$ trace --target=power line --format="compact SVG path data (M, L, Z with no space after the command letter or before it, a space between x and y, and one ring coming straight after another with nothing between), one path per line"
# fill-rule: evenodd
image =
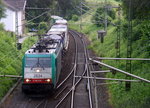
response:
M33 18L35 17L29 14L30 13L25 12L25 14L26 14L32 18Z
M43 8L31 7L27 7L24 9L31 10L51 10L51 8Z
M49 12L51 11L47 11L45 12L44 12L41 14L32 19L26 22L28 23L36 19Z
M46 11L41 14L33 18L25 23L21 25L16 26L19 27L27 24L32 21L36 19L49 12L51 11Z

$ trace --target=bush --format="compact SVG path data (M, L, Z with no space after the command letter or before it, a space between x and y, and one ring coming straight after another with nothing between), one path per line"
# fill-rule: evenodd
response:
M12 34L8 32L2 31L0 33L0 57L1 55L0 62L0 75L5 75L3 74L10 75L20 75L21 73L21 71L22 57L27 49L33 45L36 40L35 37L29 37L26 41L25 39L25 43L23 43L22 47L23 47L21 51L18 51L16 48L16 40L14 34L12 37ZM10 78L8 81L8 78L2 78L1 76L0 81L0 100L15 82L16 80Z
M77 15L73 15L72 18L73 21L78 21L79 19Z
M105 14L104 11L105 13L105 8L100 7L100 8L97 9L96 12L92 18L92 22L96 24L98 26L99 26L103 27L104 25L105 18ZM108 24L113 20L115 19L115 10L113 9L108 9L107 12L108 17L107 15L108 23ZM107 6L111 6L109 3Z
M48 28L48 26L46 22L40 22L39 27L38 25L38 30L42 30L42 29L46 31Z
M46 22L41 22L38 27L38 34L41 35L45 33L48 29L48 26Z

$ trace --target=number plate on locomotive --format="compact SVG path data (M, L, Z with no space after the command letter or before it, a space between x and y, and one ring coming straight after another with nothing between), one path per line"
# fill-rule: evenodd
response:
M42 78L42 74L34 74L34 78Z

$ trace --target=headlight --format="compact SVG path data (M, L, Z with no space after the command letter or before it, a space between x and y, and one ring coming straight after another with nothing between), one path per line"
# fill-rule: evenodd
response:
M40 72L40 69L37 69L36 72Z
M24 80L28 83L30 80L28 79Z
M51 79L48 79L45 81L50 82L51 82Z

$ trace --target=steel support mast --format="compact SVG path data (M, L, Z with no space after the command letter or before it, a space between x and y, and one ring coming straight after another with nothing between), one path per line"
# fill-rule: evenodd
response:
M128 34L127 32L128 36L127 39L128 37L127 44L127 58L131 58L132 54L132 0L130 0L129 3L129 7L128 22ZM132 67L131 60L127 60L126 63L126 71L129 71L127 72L132 73ZM126 87L126 91L129 91L131 87L131 82L126 82L125 87ZM131 79L131 77L127 76L125 76L129 79Z
M121 8L119 4L118 11L118 19L117 32L117 39L115 47L116 47L116 58L120 58L120 42L121 28Z

